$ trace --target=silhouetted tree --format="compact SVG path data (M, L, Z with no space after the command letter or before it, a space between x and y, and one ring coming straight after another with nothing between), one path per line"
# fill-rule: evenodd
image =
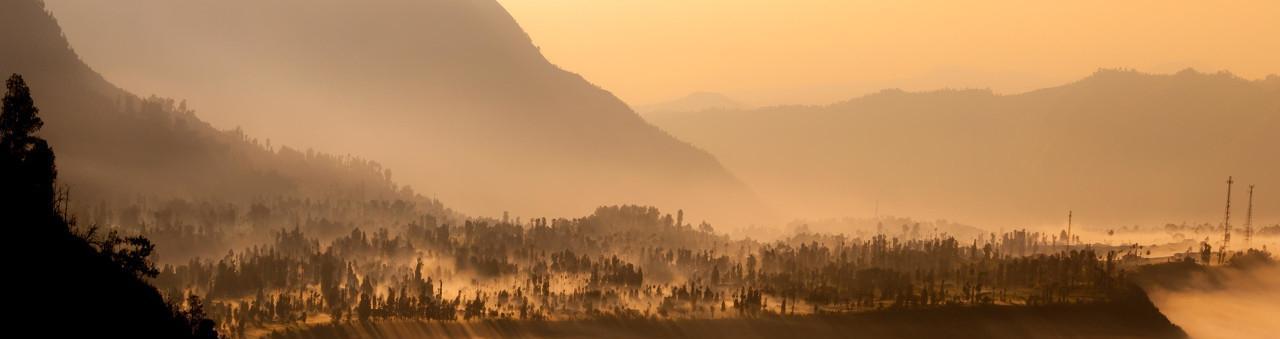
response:
M34 135L43 126L43 122L37 115L39 110L35 106L29 89L21 76L15 74L6 81L6 90L0 116L0 174L4 179L0 187L5 192L2 206L5 216L18 219L10 221L21 223L49 223L54 215L56 169L53 152L46 141Z
M26 150L32 143L32 139L35 139L34 135L43 125L42 119L38 117L38 109L34 104L29 88L21 75L14 74L6 82L6 94L3 99L3 116L0 116L0 144L11 153L19 153Z

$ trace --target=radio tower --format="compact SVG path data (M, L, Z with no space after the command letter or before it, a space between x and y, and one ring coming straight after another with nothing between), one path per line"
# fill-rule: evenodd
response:
M1227 182L1228 185L1225 216L1223 225L1224 231L1223 243L1220 250L1219 264L1225 264L1229 242L1231 235L1230 214L1231 210L1230 209L1231 189L1234 182L1230 175Z
M1253 234L1252 221L1253 193L1254 189L1254 185L1249 185L1249 199L1246 218L1245 229L1245 244L1246 248L1252 248L1251 239Z
M1070 251L1071 242L1072 234L1072 225L1073 211L1069 211L1068 220L1068 226L1066 244L1067 250Z

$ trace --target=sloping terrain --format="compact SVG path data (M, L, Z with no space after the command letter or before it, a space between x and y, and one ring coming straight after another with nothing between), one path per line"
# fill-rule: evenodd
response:
M7 47L0 51L0 74L20 73L28 80L47 126L42 132L56 151L63 185L70 188L73 204L113 200L130 200L145 196L168 198L192 198L241 201L270 196L329 197L364 199L414 199L412 192L392 182L390 172L377 163L349 156L337 156L270 145L237 130L219 130L205 122L183 103L156 97L142 98L114 85L83 62L67 42L56 20L39 0L6 0L0 3L0 44Z
M260 1L197 1L131 0L109 2L49 1L62 19L80 22L70 34L119 74L196 102L219 121L243 126L277 140L376 159L396 169L399 180L473 214L498 215L505 211L524 216L577 215L604 204L633 203L688 210L720 220L749 220L763 212L752 193L712 157L648 124L612 94L549 62L506 10L494 0ZM143 51L126 57L112 51Z
M720 110L648 116L657 125L716 154L764 196L774 200L784 212L808 217L883 214L959 220L990 228L1065 223L1067 210L1074 210L1078 223L1122 225L1220 219L1227 176L1236 176L1236 193L1242 194L1245 184L1255 184L1261 189L1280 186L1280 157L1275 157L1276 133L1280 128L1280 77L1249 81L1227 73L1205 74L1189 70L1167 76L1105 69L1072 84L1019 94L999 95L983 90L949 90L916 93L890 90L827 106L784 106L741 111ZM1280 201L1258 199L1256 219L1275 218Z

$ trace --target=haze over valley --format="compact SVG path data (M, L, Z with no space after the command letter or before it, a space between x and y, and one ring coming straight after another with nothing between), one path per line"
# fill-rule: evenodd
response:
M1128 70L1101 70L1068 84L1017 94L1001 95L985 90L943 90L912 92L892 89L828 105L806 106L776 106L742 110L718 109L650 114L645 117L676 136L709 150L788 216L838 217L882 214L954 219L993 227L1058 226L1065 222L1065 210L1076 210L1082 224L1104 227L1149 225L1220 219L1223 187L1215 173L1230 173L1243 183L1267 187L1280 184L1272 174L1280 170L1280 157L1274 156L1280 122L1280 76L1249 80L1229 73L1208 74L1189 69L1173 74L1151 74ZM1280 200L1260 201L1255 217L1272 223L1279 218Z
M30 333L44 337L215 338L715 338L1268 338L1275 334L1280 271L1272 252L1280 243L1280 155L1280 83L1275 24L1263 17L1280 9L1270 2L1046 5L994 0L971 3L800 0L787 6L755 1L312 0L0 0L0 74L5 76L0 122L0 220L9 234L16 324L51 323Z

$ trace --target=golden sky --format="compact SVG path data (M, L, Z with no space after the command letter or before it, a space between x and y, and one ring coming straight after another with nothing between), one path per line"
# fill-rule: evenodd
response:
M1280 1L1190 1L1186 0L1102 1L988 1L744 0L499 0L515 17L552 62L588 78L632 104L656 103L697 91L722 92L750 104L823 103L845 99L885 87L928 89L944 87L979 87L1009 93L1056 85L1086 76L1097 68L1130 68L1150 72L1173 72L1190 66L1203 71L1227 70L1250 79L1280 72Z

